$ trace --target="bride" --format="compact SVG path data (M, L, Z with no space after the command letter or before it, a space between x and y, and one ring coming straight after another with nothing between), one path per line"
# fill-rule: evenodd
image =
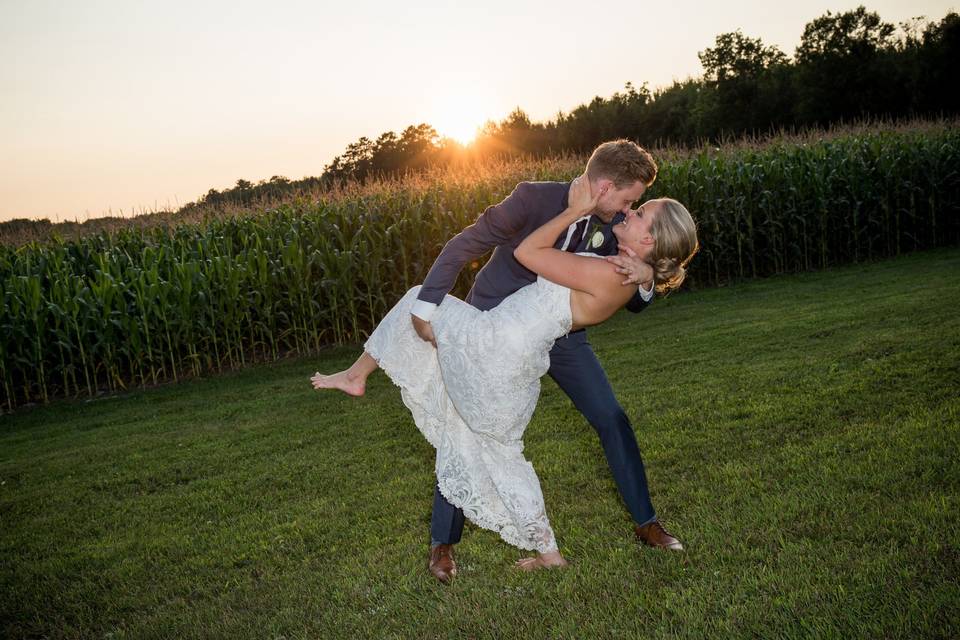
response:
M440 492L475 524L497 532L507 542L522 549L538 551L538 556L518 560L517 566L525 570L566 565L548 520L539 481L531 464L524 458L522 436L536 406L542 377L549 367L549 352L556 339L574 330L603 322L630 300L636 289L622 286L623 278L612 264L589 253L574 254L554 248L556 238L578 219L596 208L601 194L591 194L589 179L581 175L571 184L568 208L525 238L513 253L520 264L539 275L536 281L510 295L494 308L484 312L448 294L432 318L436 349L417 335L408 318L420 288L414 287L390 310L365 343L363 353L349 369L330 375L315 374L311 379L314 389L337 389L354 396L363 395L367 376L380 367L397 386L420 431L437 450L436 473ZM688 263L699 247L694 220L678 201L665 198L646 202L613 228L621 253L632 252L653 266L657 293L664 294L682 284Z

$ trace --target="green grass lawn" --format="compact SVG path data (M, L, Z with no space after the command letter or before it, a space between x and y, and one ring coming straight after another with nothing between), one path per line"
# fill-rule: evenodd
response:
M458 551L460 574L452 586L441 586L425 570L433 483L433 450L411 423L398 391L382 373L375 374L363 399L312 390L308 378L316 370L331 372L352 362L357 348L334 349L320 358L285 361L211 378L89 401L60 402L0 418L0 626L3 637L93 638L664 637L951 637L960 632L960 398L960 249L913 254L894 260L674 295L637 316L624 312L589 334L635 427L659 516L689 549L681 554L638 547L594 432L549 379L526 439L526 453L538 470L552 523L570 568L527 575L512 568L521 552L469 523Z

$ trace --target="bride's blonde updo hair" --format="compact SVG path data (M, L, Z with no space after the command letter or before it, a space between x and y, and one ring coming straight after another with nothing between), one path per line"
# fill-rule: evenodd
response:
M664 295L680 287L685 278L688 264L699 249L696 224L688 210L679 202L670 198L660 198L647 203L657 203L658 209L650 230L655 242L654 249L646 260L653 266L655 287L658 294Z

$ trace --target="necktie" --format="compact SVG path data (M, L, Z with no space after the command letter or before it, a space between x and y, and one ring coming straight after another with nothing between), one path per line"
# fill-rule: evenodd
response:
M589 215L577 219L579 220L570 225L563 243L560 248L562 251L575 251L582 242L590 219Z

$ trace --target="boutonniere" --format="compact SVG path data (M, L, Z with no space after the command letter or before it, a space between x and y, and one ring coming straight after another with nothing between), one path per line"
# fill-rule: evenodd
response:
M593 249L598 248L603 245L605 239L603 234L601 224L594 222L589 232L589 239L588 247Z

